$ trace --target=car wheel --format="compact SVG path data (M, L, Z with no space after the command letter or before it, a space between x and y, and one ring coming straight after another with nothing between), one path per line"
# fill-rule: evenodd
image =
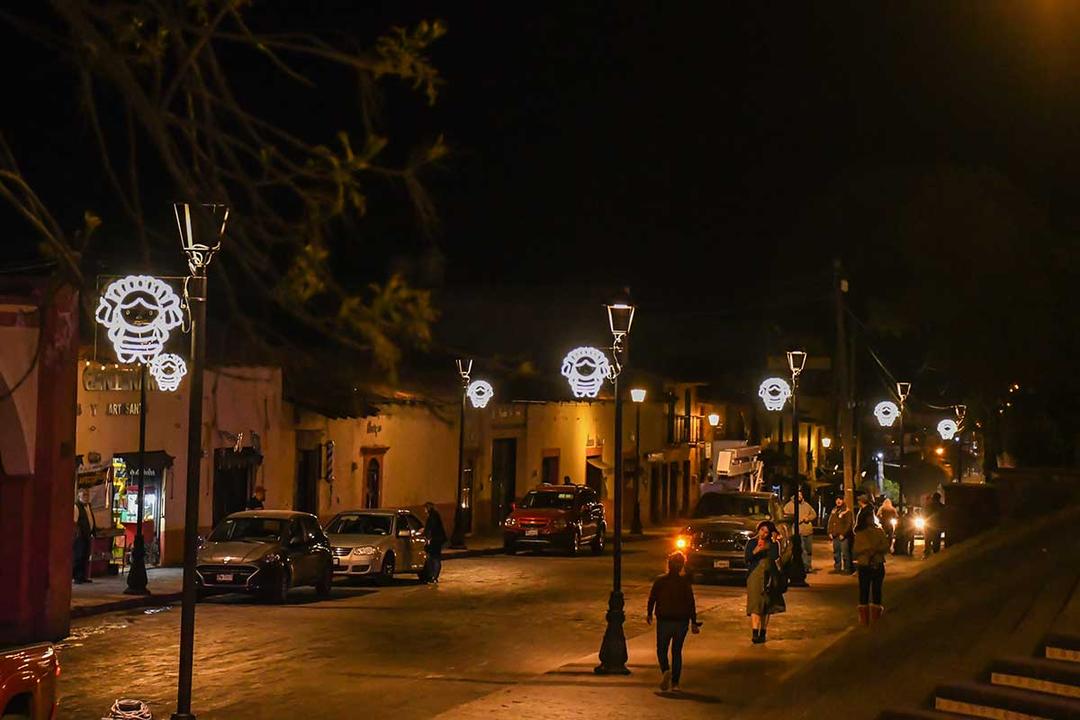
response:
M386 556L383 561L380 572L376 581L381 585L387 585L392 582L395 571L395 559L392 553Z
M289 589L291 584L289 571L286 567L282 567L279 572L278 582L271 589L269 597L270 601L277 604L282 604L286 602Z
M569 542L568 549L568 554L573 557L578 555L580 552L580 546L581 542L579 533L574 532Z
M322 578L314 585L317 596L321 598L328 598L331 593L333 574L332 568L328 566Z
M590 544L591 550L593 555L599 555L603 553L605 541L604 534L605 536L605 527L601 525L598 528L596 536Z

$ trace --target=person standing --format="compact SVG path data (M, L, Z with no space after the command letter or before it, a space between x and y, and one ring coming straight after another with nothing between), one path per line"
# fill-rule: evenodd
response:
M427 578L429 583L438 584L441 573L442 560L441 556L442 548L446 542L447 536L440 513L438 512L434 503L429 501L425 505L427 515L423 533L426 540L427 566Z
M866 626L880 619L884 610L882 602L882 589L885 572L885 557L888 552L889 541L873 513L861 513L855 526L854 557L858 573L859 591L858 615L860 624Z
M765 643L768 622L770 615L784 612L786 608L780 583L779 568L780 549L778 540L779 534L775 525L769 521L763 521L756 527L756 535L747 542L745 549L745 559L748 570L746 614L750 617L752 630L752 643L757 644Z
M684 574L685 556L676 551L667 558L667 573L657 578L653 583L648 600L646 621L651 626L654 612L657 619L656 633L658 662L662 675L660 689L666 692L669 688L674 692L679 692L682 667L682 650L688 630L698 633L701 623L697 622L695 598L690 578ZM669 665L668 654L669 645L671 657Z
M934 492L923 513L925 519L924 538L924 559L932 553L941 552L941 537L944 530L944 517L945 506L940 492Z
M253 494L249 499L246 506L246 510L260 510L264 509L264 504L266 496L265 488L261 486L256 486L254 489Z
M78 490L77 497L74 507L73 579L76 584L90 583L88 572L92 540L97 531L96 522L92 509L89 503L89 491L84 488Z
M852 567L850 548L848 544L848 538L853 528L853 517L851 511L847 507L842 496L838 496L835 501L835 506L828 519L827 532L832 543L834 564L833 573L841 573L850 574Z
M806 572L812 572L812 549L814 528L813 523L817 518L817 514L813 507L805 501L801 487L797 494L799 506L799 522L798 535L803 564ZM785 515L794 516L794 501L790 499L784 508Z
M899 515L890 498L886 497L883 501L878 514L880 519L882 528L890 540L893 538L898 524Z

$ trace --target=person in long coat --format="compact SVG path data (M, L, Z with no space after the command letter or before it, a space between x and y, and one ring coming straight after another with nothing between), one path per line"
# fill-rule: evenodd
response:
M748 570L746 614L751 618L752 642L757 645L766 642L766 635L769 618L772 614L783 613L786 609L781 587L780 550L779 532L771 521L763 521L757 525L756 535L748 540L745 550L745 557Z
M427 541L426 549L427 555L427 579L429 583L438 584L441 572L442 560L441 556L442 548L448 539L441 516L433 502L427 502L425 506L427 513L427 517L423 533Z

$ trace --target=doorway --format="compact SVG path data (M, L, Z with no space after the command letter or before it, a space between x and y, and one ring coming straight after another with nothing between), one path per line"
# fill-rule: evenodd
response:
M492 503L492 522L495 527L500 527L504 519L509 515L516 491L516 439L494 439L492 445L492 474L491 481Z
M294 503L294 510L316 514L318 509L318 484L321 468L321 446L309 449L298 449L298 462Z
M660 524L660 492L661 488L660 483L660 466L654 463L651 467L650 481L649 485L650 503L649 507L650 511L650 524L655 526Z
M691 485L691 462L688 460L683 462L683 466L682 470L683 476L683 493L682 512L683 516L688 516L690 511Z
M213 489L213 525L216 527L222 519L232 513L245 510L251 492L252 466L230 463L225 455L233 451L226 449L216 449L215 454Z
M476 464L478 459L472 454L466 454L463 462L462 493L459 499L461 507L461 516L463 531L466 535L472 532L473 509L472 502Z
M541 467L541 481L546 484L560 484L559 473L559 457L557 454L553 455L548 455L542 456Z
M380 458L372 457L366 461L365 467L363 493L363 507L366 509L380 508L382 473L382 464Z
M600 456L593 458L588 458L586 463L585 484L597 493L598 497L606 497L603 491L604 487L604 468L599 464Z

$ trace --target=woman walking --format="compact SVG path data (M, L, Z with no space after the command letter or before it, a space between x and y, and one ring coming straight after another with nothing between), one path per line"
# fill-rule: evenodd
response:
M885 558L889 548L889 541L872 512L860 515L855 527L854 552L854 561L857 569L859 586L859 599L858 612L860 624L866 626L880 619L884 610L882 603L882 588L885 571Z
M746 544L745 553L746 564L749 571L747 582L747 615L751 618L752 640L754 644L765 643L769 615L785 612L785 606L778 561L780 556L779 534L775 525L769 521L764 521L758 524L755 537L750 538Z
M661 690L666 692L670 688L674 693L679 691L682 666L682 648L689 629L697 634L700 624L697 620L695 599L690 578L682 573L685 565L684 554L676 552L669 556L667 563L667 573L654 581L648 600L646 623L652 624L654 609L657 620L656 634L658 662L662 673ZM671 654L670 665L668 659L669 645Z

